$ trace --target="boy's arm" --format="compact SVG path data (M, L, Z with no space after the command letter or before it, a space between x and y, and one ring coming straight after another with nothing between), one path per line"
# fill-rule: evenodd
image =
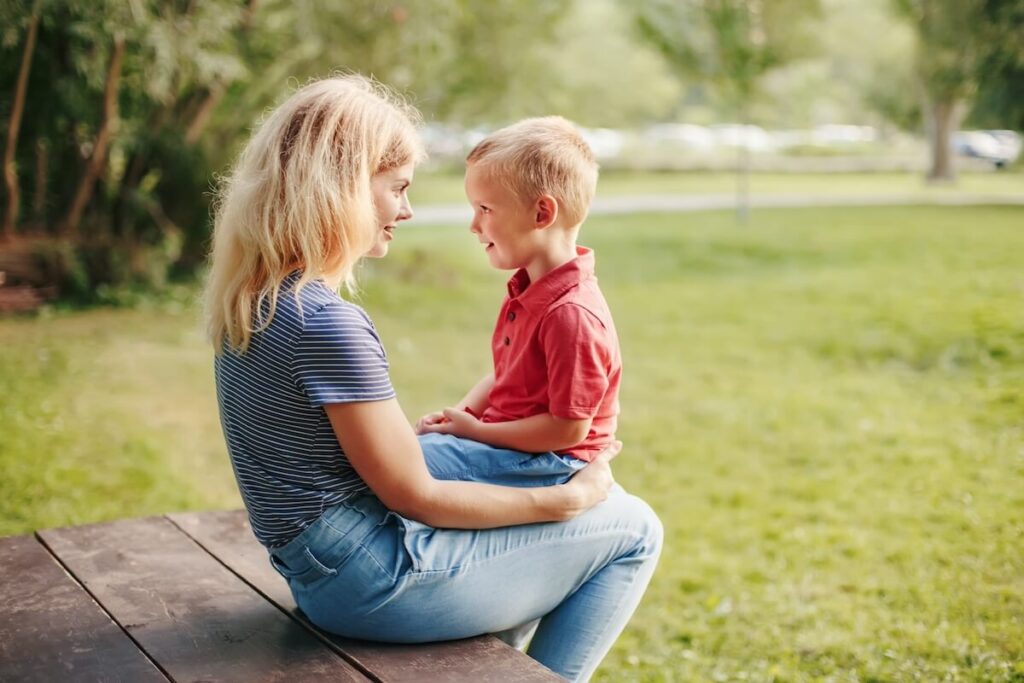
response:
M566 450L584 440L589 432L593 418L569 419L556 417L548 413L544 413L513 421L485 423L460 408L446 408L444 412L445 422L430 425L426 431L451 434L499 447L531 453Z
M485 376L475 384L457 405L457 409L464 412L468 409L472 415L479 416L487 409L489 394L495 380L493 372ZM438 426L448 422L442 410L426 414L419 419L414 426L415 434L422 434L430 432L440 432Z
M457 409L465 411L468 409L474 415L479 416L483 414L489 404L489 395L495 381L495 376L492 371L477 382L456 406Z

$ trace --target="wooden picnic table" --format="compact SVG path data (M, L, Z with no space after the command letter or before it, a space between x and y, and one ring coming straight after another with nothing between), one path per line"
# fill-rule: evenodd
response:
M176 681L354 681L504 681L551 682L563 679L525 655L490 636L421 645L396 645L345 639L314 628L297 609L284 580L270 567L265 550L254 539L243 511L178 514L40 531L33 535L0 538L0 681L123 681L133 683Z

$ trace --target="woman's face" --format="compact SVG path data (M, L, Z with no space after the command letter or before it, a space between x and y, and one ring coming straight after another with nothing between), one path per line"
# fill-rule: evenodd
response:
M376 211L377 229L376 238L371 248L365 255L369 257L380 258L387 254L389 243L394 237L394 232L399 222L410 219L413 215L407 192L413 178L415 164L411 163L377 174L371 178L371 188Z

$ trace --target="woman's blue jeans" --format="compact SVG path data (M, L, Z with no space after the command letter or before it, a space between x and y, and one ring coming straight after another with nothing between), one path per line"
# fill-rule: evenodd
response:
M358 496L328 510L289 544L271 552L271 563L287 579L298 606L319 627L342 636L392 642L429 642L500 632L523 634L539 620L527 654L570 680L587 680L627 623L648 585L661 549L663 532L659 519L645 502L614 486L606 501L570 521L480 530L435 529L391 512L372 494ZM431 446L423 447L429 463Z

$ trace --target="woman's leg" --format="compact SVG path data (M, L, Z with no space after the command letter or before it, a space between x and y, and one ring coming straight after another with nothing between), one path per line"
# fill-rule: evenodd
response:
M528 654L570 680L587 680L628 621L649 582L662 545L662 526L646 503L615 486L606 501L569 522L480 530L437 530L384 511L378 500L365 497L360 504L365 518L327 539L326 547L291 548L292 563L302 565L304 555L320 566L293 568L303 573L303 585L291 584L297 601L313 622L326 629L351 637L401 642L420 642L458 638L509 629L541 619Z

